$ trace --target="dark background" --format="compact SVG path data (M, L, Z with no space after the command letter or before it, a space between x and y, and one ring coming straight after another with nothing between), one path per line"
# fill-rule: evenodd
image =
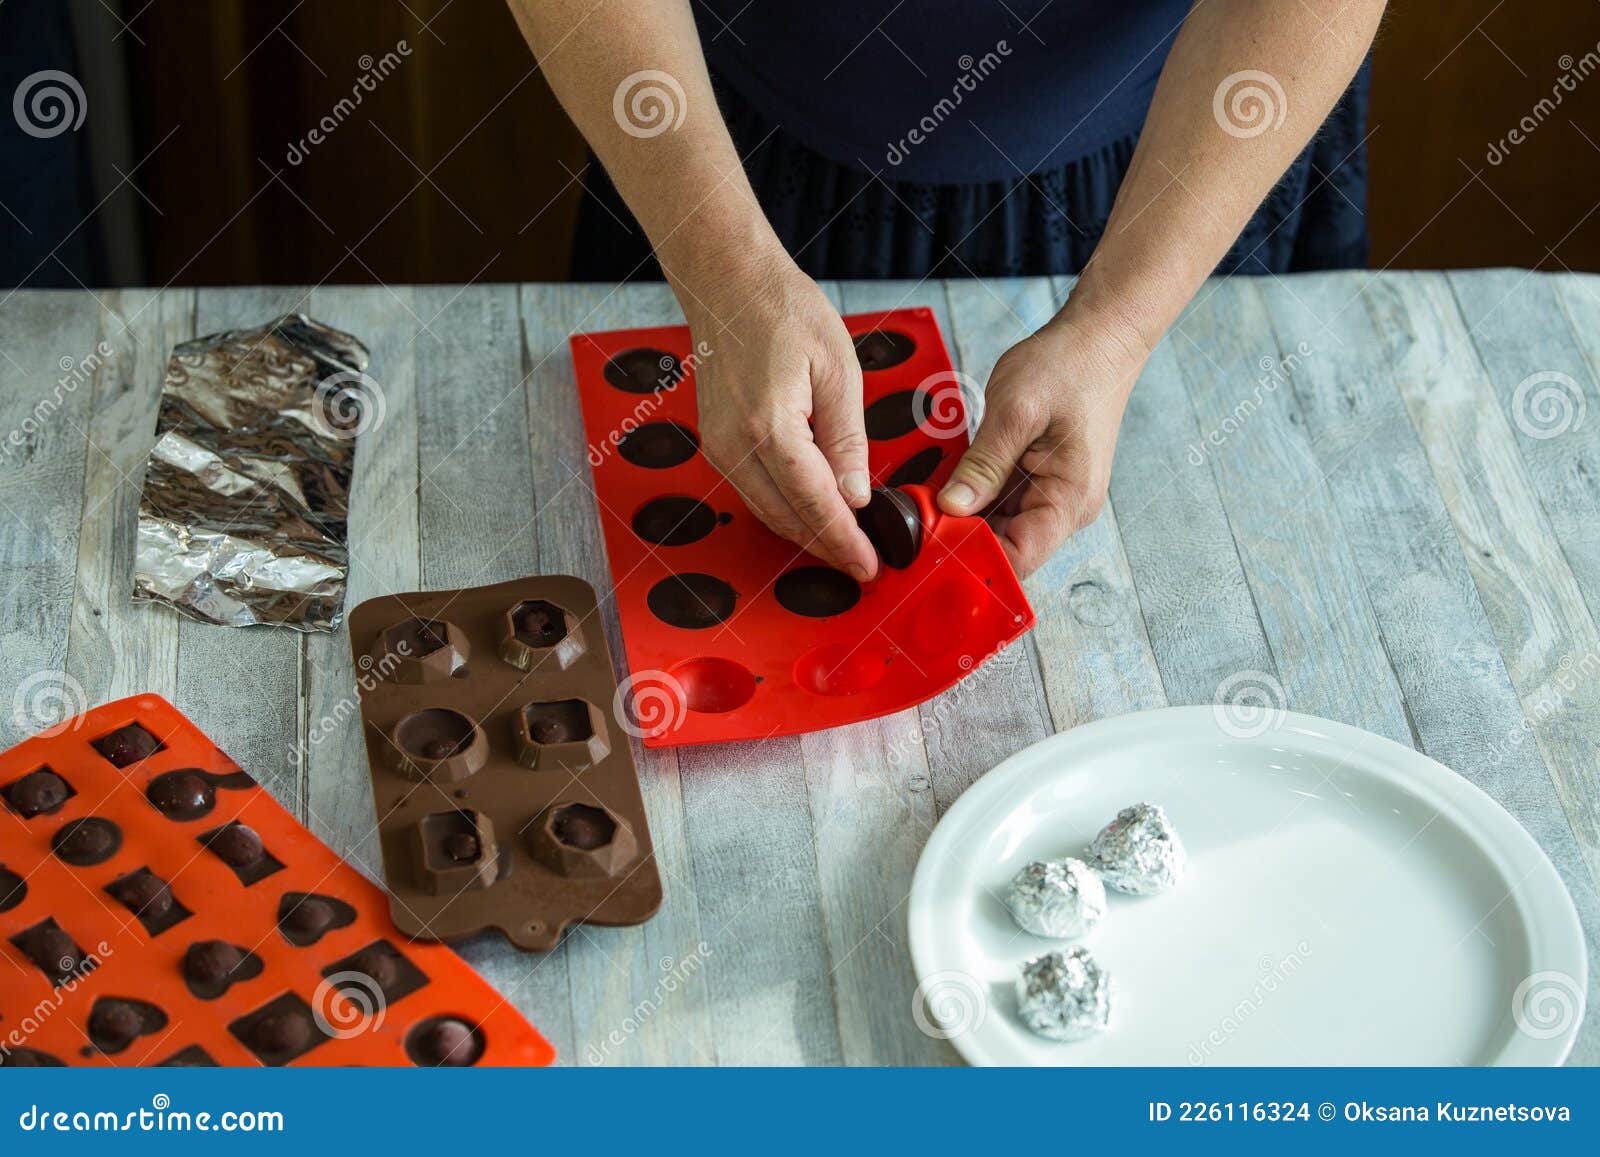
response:
M6 0L0 7L4 94L40 68L59 68L82 80L90 112L70 151L20 133L11 117L0 118L0 281L13 286L520 281L565 279L585 151L541 78L506 6L498 0L212 0ZM1375 52L1370 142L1372 265L1410 268L1512 265L1600 271L1600 71L1590 75L1497 165L1487 155L1583 55L1600 51L1600 5L1593 0L1393 0ZM366 56L381 57L403 39L412 52L322 144L292 165L287 152L355 85Z

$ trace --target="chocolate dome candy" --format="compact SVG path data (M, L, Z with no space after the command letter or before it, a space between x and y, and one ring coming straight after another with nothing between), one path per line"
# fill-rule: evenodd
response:
M24 776L5 790L5 795L12 808L26 819L55 813L73 793L67 782L49 768L41 768Z
M182 821L201 817L209 813L215 805L215 789L202 774L192 768L158 775L147 787L146 794L151 804L170 818Z

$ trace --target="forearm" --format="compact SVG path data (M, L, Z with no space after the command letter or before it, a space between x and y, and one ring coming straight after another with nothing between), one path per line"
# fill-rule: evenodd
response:
M716 104L688 0L546 0L509 0L510 6L556 96L598 157L654 246L665 273L681 299L700 291L684 282L701 282L694 270L729 268L753 254L782 251L752 192ZM636 73L663 72L672 81L644 78L625 85Z
M1162 72L1145 127L1100 242L1062 315L1062 321L1089 314L1107 322L1144 350L1154 346L1233 243L1259 204L1321 125L1359 67L1374 37L1386 0L1283 2L1279 0L1201 0L1187 17ZM1265 97L1265 103L1229 103L1242 88L1254 85ZM1251 70L1266 73L1281 87L1281 95L1262 79L1230 78Z

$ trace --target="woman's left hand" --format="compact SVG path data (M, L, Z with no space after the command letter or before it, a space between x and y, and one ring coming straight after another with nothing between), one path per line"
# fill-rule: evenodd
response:
M959 515L986 513L1018 575L1025 577L1042 565L1071 534L1094 521L1105 502L1120 421L1129 394L1150 352L1136 332L1094 315L1076 313L1070 306L1056 319L1006 352L998 361L987 385L983 417L970 448L937 498L942 511Z

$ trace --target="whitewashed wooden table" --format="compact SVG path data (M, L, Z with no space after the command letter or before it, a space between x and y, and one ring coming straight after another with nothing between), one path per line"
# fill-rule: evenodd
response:
M854 727L768 742L637 753L667 900L639 929L577 929L557 952L537 958L482 937L460 951L548 1034L568 1063L953 1063L953 1049L916 1029L904 922L911 870L933 824L963 789L1008 754L1046 735L1099 717L1168 704L1207 702L1242 671L1278 681L1291 708L1349 722L1422 749L1486 789L1535 835L1571 889L1599 963L1600 907L1600 278L1508 271L1451 274L1345 274L1213 282L1154 355L1126 414L1108 509L1027 584L1039 627L961 686L915 711ZM12 292L0 304L0 439L0 544L0 704L36 672L65 672L94 703L145 690L169 697L330 844L375 876L378 857L359 729L339 713L354 681L345 636L206 627L128 600L137 491L168 349L185 338L299 309L367 340L385 393L384 424L360 446L352 519L351 603L385 592L488 583L533 573L572 572L604 589L607 578L566 345L569 332L679 322L673 300L661 286L532 286ZM1033 280L828 285L845 311L925 304L935 310L959 367L982 380L1005 348L1052 312L1068 283ZM1600 1003L1593 991L1574 1061L1600 1061ZM67 358L81 368L102 340L112 352L81 386L62 388ZM6 711L7 743L23 737Z

